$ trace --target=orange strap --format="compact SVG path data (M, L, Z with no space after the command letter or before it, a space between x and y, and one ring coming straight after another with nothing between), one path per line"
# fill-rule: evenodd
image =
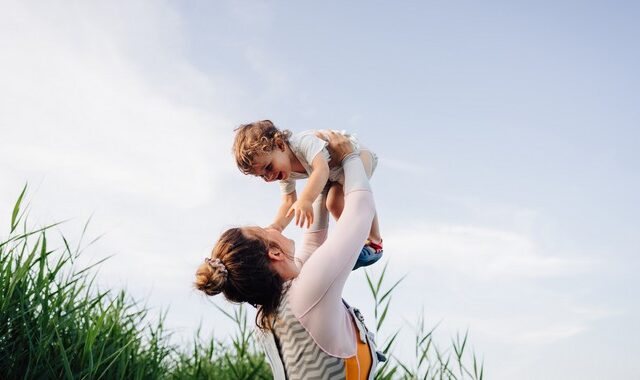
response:
M367 380L372 364L371 352L367 343L362 343L359 338L356 338L357 342L357 352L355 356L345 359L345 380ZM356 333L357 335L357 328Z

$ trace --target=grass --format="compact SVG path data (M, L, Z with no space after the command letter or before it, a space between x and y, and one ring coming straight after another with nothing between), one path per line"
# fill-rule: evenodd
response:
M249 325L245 305L235 308L232 315L215 305L228 317L236 323L237 328L231 339L231 345L225 345L213 339L204 344L198 337L194 339L193 351L181 352L174 358L174 365L169 378L176 379L272 379L270 367L265 360L264 355L258 352L251 338L254 326Z
M419 316L417 323L414 327L414 353L413 364L408 364L406 360L396 357L393 353L393 349L398 340L400 332L399 330L393 332L381 340L384 331L383 326L389 311L394 291L404 278L395 281L391 286L385 287L385 282L388 262L382 269L379 275L375 276L368 271L365 272L366 279L374 305L374 316L378 347L390 359L377 367L376 380L398 379L461 380L465 379L484 380L484 366L482 361L478 360L476 353L468 353L468 331L462 337L459 333L450 343L450 347L441 350L434 340L434 332L437 326L427 329L424 318L424 313Z
M156 324L149 324L147 316L148 310L138 305L123 292L101 291L96 287L92 270L99 263L83 268L75 268L74 262L82 252L80 246L74 249L62 235L59 239L61 248L56 250L49 248L49 240L56 224L31 229L27 224L24 203L26 187L19 196L12 213L9 235L0 240L0 368L0 377L10 379L212 379L257 379L270 377L269 367L250 340L250 333L243 308L235 313L239 325L231 347L212 339L205 344L196 336L192 347L182 348L171 345L161 317Z
M11 379L271 379L270 368L252 339L253 323L242 305L230 313L218 308L238 326L229 340L201 339L197 331L190 347L180 347L169 343L170 333L164 328L162 315L156 323L149 323L148 311L121 291L99 290L95 283L95 269L100 263L79 269L75 264L77 257L91 244L72 246L65 237L55 233L56 223L35 229L27 224L26 186L19 195L11 214L9 233L0 242L0 377ZM427 329L421 317L415 329L416 364L410 365L395 357L392 351L399 338L399 330L384 337L384 324L389 313L394 291L403 279L395 281L389 288L385 284L386 265L378 276L366 275L374 304L375 324L380 346L390 360L378 367L376 379L483 379L483 368L474 355L468 356L468 335L457 336L446 350L439 349L433 340L433 329ZM52 250L50 238L58 248Z

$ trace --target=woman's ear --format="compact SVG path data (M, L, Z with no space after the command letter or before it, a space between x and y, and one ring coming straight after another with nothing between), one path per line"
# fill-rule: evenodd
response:
M276 139L276 144L277 148L281 150L283 153L286 149L286 145L283 139L279 138Z
M282 261L285 256L283 254L279 248L273 247L274 248L270 248L268 252L268 255L271 260L278 261Z

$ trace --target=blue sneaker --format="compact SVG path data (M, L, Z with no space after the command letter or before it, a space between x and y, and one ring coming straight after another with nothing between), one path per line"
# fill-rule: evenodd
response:
M361 267L365 267L373 264L382 258L383 252L381 245L380 245L367 241L367 244L364 245L354 266L353 271ZM376 249L379 247L381 249Z

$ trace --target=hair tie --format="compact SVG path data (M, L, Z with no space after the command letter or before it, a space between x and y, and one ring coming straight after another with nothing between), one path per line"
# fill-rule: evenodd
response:
M210 266L214 269L218 269L221 272L226 276L228 272L225 265L223 264L219 258L213 259L212 259L208 257L203 260Z

